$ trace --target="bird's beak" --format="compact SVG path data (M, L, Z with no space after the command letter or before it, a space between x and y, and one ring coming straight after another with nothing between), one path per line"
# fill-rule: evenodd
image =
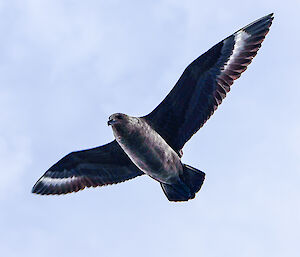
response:
M107 126L113 125L116 121L113 119L109 119L111 120L108 120L107 124L109 125Z

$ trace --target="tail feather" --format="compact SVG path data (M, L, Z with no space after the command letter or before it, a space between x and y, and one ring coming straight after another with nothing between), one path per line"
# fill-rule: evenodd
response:
M199 191L204 181L205 177L205 173L190 166L183 164L183 169L184 167L183 173L180 177L180 181L179 183L168 185L170 184L165 184L161 183L162 188L169 201L187 201L194 198L196 193Z
M200 190L205 178L205 173L197 169L183 163L184 171L181 178L186 185L195 193L196 193Z
M169 201L186 201L195 197L195 194L191 194L191 192L189 188L187 188L187 186L183 184L172 184L172 185L161 183L161 186L165 194Z

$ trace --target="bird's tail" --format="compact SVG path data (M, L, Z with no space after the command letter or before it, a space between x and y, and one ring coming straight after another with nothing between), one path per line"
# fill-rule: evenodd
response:
M179 183L175 184L165 184L161 183L162 188L169 201L187 201L194 198L196 193L199 191L204 181L205 177L205 173L190 166L183 164L183 169L184 167L183 173L180 178L181 180Z

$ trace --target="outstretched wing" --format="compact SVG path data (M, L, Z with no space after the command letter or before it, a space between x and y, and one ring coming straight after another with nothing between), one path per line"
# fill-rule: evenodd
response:
M34 186L31 192L38 194L46 195L53 194L64 194L72 192L76 192L87 187L93 187L100 186L122 182L144 174L131 161L118 144L114 139L114 141L103 146L86 150L74 152L68 154L46 171L44 175L40 178Z
M273 18L273 13L256 21L241 29L217 44L190 64L186 69L174 87L164 100L149 114L143 117L166 141L177 153L191 137L195 133L199 130L214 112L230 90L230 87L235 79L239 78L242 72L244 72L256 54L271 26Z

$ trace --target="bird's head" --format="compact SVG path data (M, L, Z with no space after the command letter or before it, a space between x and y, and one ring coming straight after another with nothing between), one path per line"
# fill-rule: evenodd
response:
M109 118L108 123L107 121L108 126L112 125L112 126L117 124L121 124L127 121L128 119L128 115L120 113L114 113L116 114L112 114Z

